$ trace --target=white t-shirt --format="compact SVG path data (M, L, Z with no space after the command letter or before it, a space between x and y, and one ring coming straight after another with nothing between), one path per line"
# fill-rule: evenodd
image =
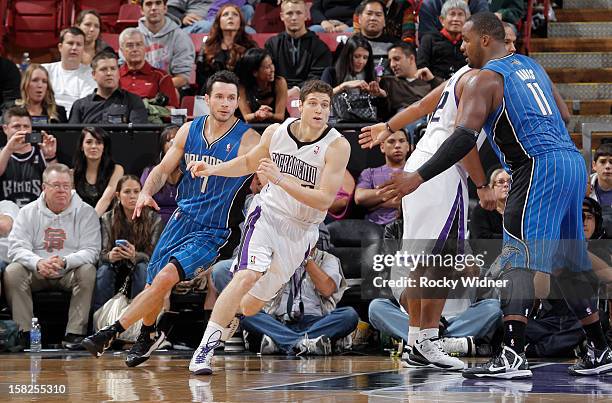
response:
M2 200L0 203L0 216L7 216L11 217L14 222L19 212L19 207L14 202L7 200ZM8 234L4 235L5 236L0 235L0 261L8 262L8 249L9 245L8 240Z
M97 88L97 84L93 77L91 67L81 64L79 68L75 70L66 70L62 67L61 62L42 64L49 71L49 80L55 94L56 103L65 107L68 115L73 104L76 100L84 97L90 94Z

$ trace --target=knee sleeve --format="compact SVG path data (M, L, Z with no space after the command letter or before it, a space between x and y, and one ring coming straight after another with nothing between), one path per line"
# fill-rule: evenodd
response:
M511 315L520 315L528 317L533 305L535 291L533 281L535 273L531 270L522 268L510 268L505 270L501 273L500 278L503 282L500 292L501 308L503 312L504 316Z
M562 293L564 298L572 312L581 320L597 312L597 293L599 282L593 271L587 271L585 272L565 272L554 278Z

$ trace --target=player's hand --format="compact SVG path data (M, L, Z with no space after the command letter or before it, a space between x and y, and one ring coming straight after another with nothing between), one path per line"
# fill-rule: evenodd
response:
M486 188L478 189L477 192L480 202L481 207L486 210L493 211L497 206L497 199L493 188L487 186Z
M374 125L363 127L361 130L358 141L363 149L371 148L381 143L387 139L391 134L387 129L385 123L379 123Z
M263 176L272 183L277 184L281 181L283 177L277 165L271 159L267 158L262 158L256 172L259 177Z
M160 209L155 201L152 196L143 191L141 191L138 198L132 217L132 219L140 218L143 208L147 206L159 211Z
M210 165L203 161L190 161L187 166L186 170L191 173L191 178L210 176L212 175L211 169Z
M378 195L382 196L383 202L396 198L400 199L404 196L411 193L419 187L424 182L420 175L416 172L409 173L407 172L401 172L397 173L394 173L389 181L385 182L377 192Z

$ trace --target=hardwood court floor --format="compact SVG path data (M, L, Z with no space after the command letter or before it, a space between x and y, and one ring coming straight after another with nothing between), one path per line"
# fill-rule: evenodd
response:
M33 400L42 402L62 400L72 402L123 401L183 401L286 402L470 402L612 402L612 374L598 377L574 378L565 373L566 364L557 362L532 362L534 378L528 381L502 381L464 380L458 373L419 369L404 369L399 366L399 362L383 356L342 356L311 358L261 357L253 355L218 355L214 367L216 371L212 377L190 375L187 368L191 352L158 352L148 361L138 368L126 368L123 353L107 352L103 357L96 359L84 353L68 353L60 351L34 355L25 353L0 355L0 402ZM65 394L33 393L15 393L19 391L36 392L31 386L33 381L38 385L51 385L56 392L65 387Z

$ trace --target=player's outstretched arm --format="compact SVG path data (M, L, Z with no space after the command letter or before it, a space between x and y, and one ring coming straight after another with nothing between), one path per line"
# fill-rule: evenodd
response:
M380 123L362 128L358 141L362 148L370 148L385 141L387 137L392 134L387 128L387 123L391 129L396 131L417 120L434 112L446 85L446 81L428 93L425 97L409 106L396 114L386 123Z
M489 115L501 102L503 95L503 79L495 72L483 70L467 81L462 93L456 121L456 128L452 135L442 143L438 150L417 172L424 182L443 172L465 157L475 146L480 132Z
M203 161L191 162L187 165L187 170L191 173L192 177L219 176L230 177L238 177L248 175L254 173L259 165L260 159L269 158L269 148L271 137L280 124L274 124L268 126L261 137L253 130L246 131L240 146L239 155L233 159L214 166L207 164Z
M328 210L334 200L343 180L345 171L350 155L350 146L347 140L343 137L332 142L326 152L325 161L325 165L321 174L321 180L319 189L313 189L301 186L299 183L281 174L274 162L268 159L262 161L256 173L266 176L273 183L279 186L291 196L302 203L312 208L324 211Z
M158 206L152 197L155 194L164 186L169 175L173 173L177 169L184 154L184 148L191 124L191 122L187 122L179 129L170 148L160 163L152 169L145 182L141 191L133 214L133 218L140 217L142 209L146 206L159 210Z

